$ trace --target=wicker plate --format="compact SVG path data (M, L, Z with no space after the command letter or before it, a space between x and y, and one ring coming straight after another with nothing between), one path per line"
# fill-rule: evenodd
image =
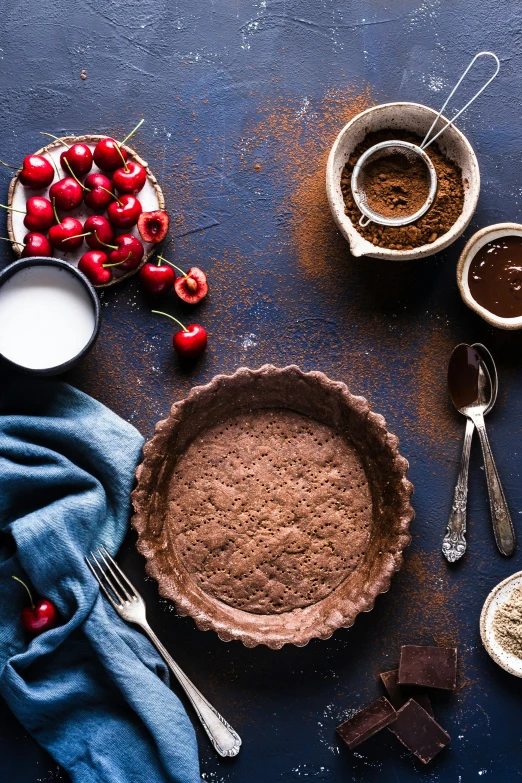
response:
M277 649L288 643L303 646L312 638L328 638L337 628L351 626L359 612L372 610L377 595L388 590L392 576L402 565L402 551L410 540L408 529L414 513L409 500L414 488L406 478L407 461L398 454L398 440L386 430L384 418L370 411L366 399L352 396L344 384L333 382L320 372L304 373L295 366L280 369L267 365L258 370L239 369L233 376L217 375L209 385L193 389L186 399L173 405L169 418L157 424L154 437L146 444L133 499L135 513L132 522L139 534L138 549L147 558L147 572L158 581L160 594L174 601L180 614L192 616L201 630L214 629L223 640L240 639L247 647L262 644Z
M150 170L147 163L128 145L119 145L128 153L129 159L138 163L145 168L147 175L145 186L138 195L144 211L165 210L165 201L162 191L155 177ZM34 154L41 155L53 162L61 174L60 155L66 148L62 141L69 145L79 142L86 143L93 151L98 141L107 137L103 135L86 135L77 137L71 136L64 136L37 150ZM49 188L38 190L30 190L22 185L17 172L11 181L8 193L8 206L24 211L27 198L33 195L49 196ZM136 226L129 229L119 230L114 233L131 233L142 241L145 252L142 260L137 268L126 272L115 269L113 278L107 283L94 287L99 288L110 287L136 274L157 249L157 245L143 242ZM20 212L8 211L7 218L7 228L9 238L13 244L13 251L20 257L21 249L17 242L21 242L29 230L23 224L23 216ZM85 243L78 250L66 253L53 249L53 256L77 266L80 258L89 248ZM95 213L83 203L77 208L61 214L78 218L83 224L87 217ZM90 173L98 172L99 168L94 163ZM63 177L68 176L63 171ZM54 181L58 181L56 174Z

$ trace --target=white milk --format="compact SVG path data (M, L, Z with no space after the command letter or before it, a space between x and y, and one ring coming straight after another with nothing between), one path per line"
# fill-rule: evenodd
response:
M28 267L17 272L0 287L0 354L27 369L48 369L56 367L74 358L88 343L95 328L95 311L91 297L83 284L75 275L57 267L40 265Z

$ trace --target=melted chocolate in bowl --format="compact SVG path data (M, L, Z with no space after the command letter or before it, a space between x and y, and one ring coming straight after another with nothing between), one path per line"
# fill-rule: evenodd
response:
M512 235L502 237L485 244L476 254L471 262L468 273L468 282L471 295L476 302L494 315L505 318L514 318L522 316L522 237Z

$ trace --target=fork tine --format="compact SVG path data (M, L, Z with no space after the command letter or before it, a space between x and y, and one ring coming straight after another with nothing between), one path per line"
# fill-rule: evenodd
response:
M106 567L111 573L114 578L123 592L127 600L131 602L132 598L125 586L121 581L118 575L119 568L114 564L117 567L115 569L105 556L100 547L98 547L98 553L100 557L103 561Z
M118 573L125 581L134 597L139 598L139 594L134 586L129 580L125 574L110 554L104 545L101 545L101 548L105 553L109 561L114 567Z
M90 554L95 562L100 574L102 578L112 591L117 601L122 605L125 603L125 598L121 595L108 571L103 569L101 565L93 551L91 550Z
M88 557L85 557L86 562L98 583L100 587L103 591L107 598L110 602L115 610L118 611L119 605L117 605L100 579Z

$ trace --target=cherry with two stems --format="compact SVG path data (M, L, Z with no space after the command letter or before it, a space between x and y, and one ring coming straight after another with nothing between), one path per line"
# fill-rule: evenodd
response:
M207 345L207 332L200 324L189 324L185 326L177 319L173 316L160 311L153 310L152 313L161 315L171 319L181 327L181 330L174 333L173 338L173 345L174 349L180 358L190 360L198 358L205 350Z
M35 604L30 590L26 583L14 575L12 578L23 585L29 596L30 601L30 605L23 608L20 616L22 625L25 630L35 636L55 626L57 619L57 612L55 606L49 599L41 598Z
M124 170L127 171L127 166L128 154L123 146L139 128L145 120L142 119L138 124L127 136L124 140L120 143L110 137L105 137L98 142L95 148L93 155L94 163L103 171L112 172L119 168L123 165Z
M31 196L26 203L26 212L4 204L0 204L2 208L25 215L23 223L30 231L45 232L52 226L55 221L54 213L51 202L46 198L42 196Z

